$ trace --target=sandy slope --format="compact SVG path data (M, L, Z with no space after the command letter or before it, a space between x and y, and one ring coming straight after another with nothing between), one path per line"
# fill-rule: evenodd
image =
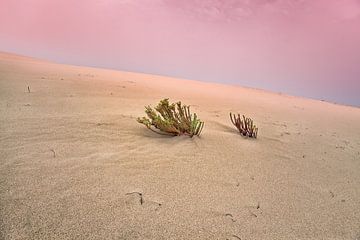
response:
M56 64L0 52L0 239L360 239L360 109L237 87L154 76ZM136 122L135 117L144 115L144 105L156 104L163 96L188 103L206 123L202 136L198 138L176 137L170 138L154 134ZM251 140L240 137L232 126L228 117L229 111L244 113L252 117L259 124L259 139ZM144 203L140 204L140 194L130 192L141 192ZM27 94L27 85L32 90Z

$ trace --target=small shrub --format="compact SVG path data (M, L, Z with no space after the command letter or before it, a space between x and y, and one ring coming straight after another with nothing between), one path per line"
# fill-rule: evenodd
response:
M198 119L196 113L192 114L190 112L190 106L182 105L180 101L179 102L170 104L168 99L162 99L159 103L153 110L150 106L145 106L145 112L148 118L144 117L136 119L138 122L145 125L149 129L159 134L163 134L176 136L181 135L186 135L192 137L195 135L199 136L205 123ZM154 130L153 128L157 129L159 130Z
M253 120L249 118L246 118L243 114L242 119L239 113L237 116L231 113L230 114L230 118L235 127L238 129L241 135L246 136L252 138L257 138L258 129L254 123L253 125Z

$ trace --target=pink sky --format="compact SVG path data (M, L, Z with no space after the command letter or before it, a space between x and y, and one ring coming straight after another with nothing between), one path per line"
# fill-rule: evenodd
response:
M12 52L71 64L95 66L193 79L235 84L259 88L296 95L360 106L360 0L117 0L0 0L0 51Z

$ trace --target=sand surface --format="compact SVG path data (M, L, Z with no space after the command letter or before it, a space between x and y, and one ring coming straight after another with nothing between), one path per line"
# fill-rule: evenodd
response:
M0 52L0 239L262 239L360 239L360 109L252 89L149 75L63 65ZM201 137L168 137L155 134L136 122L136 117L144 115L144 105L154 105L165 96L172 101L183 100L206 123ZM243 139L229 121L229 111L243 113L253 118L259 127L258 140Z

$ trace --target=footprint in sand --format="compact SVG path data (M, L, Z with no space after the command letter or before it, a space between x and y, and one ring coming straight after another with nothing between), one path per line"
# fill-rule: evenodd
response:
M260 207L260 203L258 201L257 205L253 206L246 206L246 207L248 210L249 214L253 217L257 218L258 216L262 214L262 211Z
M242 239L238 236L233 234L230 238L226 238L226 240L237 239L237 240L241 240Z
M162 203L150 200L145 200L144 196L142 192L135 191L133 192L129 192L125 194L127 197L127 199L125 201L126 205L127 205L130 207L137 207L141 206L148 209L156 211L159 210L162 205Z
M236 221L232 214L228 213L226 213L225 216L226 217L232 221L232 222L236 222Z
M141 205L143 205L144 202L143 195L141 192L131 192L124 194L131 197L130 202L135 202L132 200L139 201L137 202Z
M291 135L290 132L284 132L280 134L282 135L281 136L287 135Z

